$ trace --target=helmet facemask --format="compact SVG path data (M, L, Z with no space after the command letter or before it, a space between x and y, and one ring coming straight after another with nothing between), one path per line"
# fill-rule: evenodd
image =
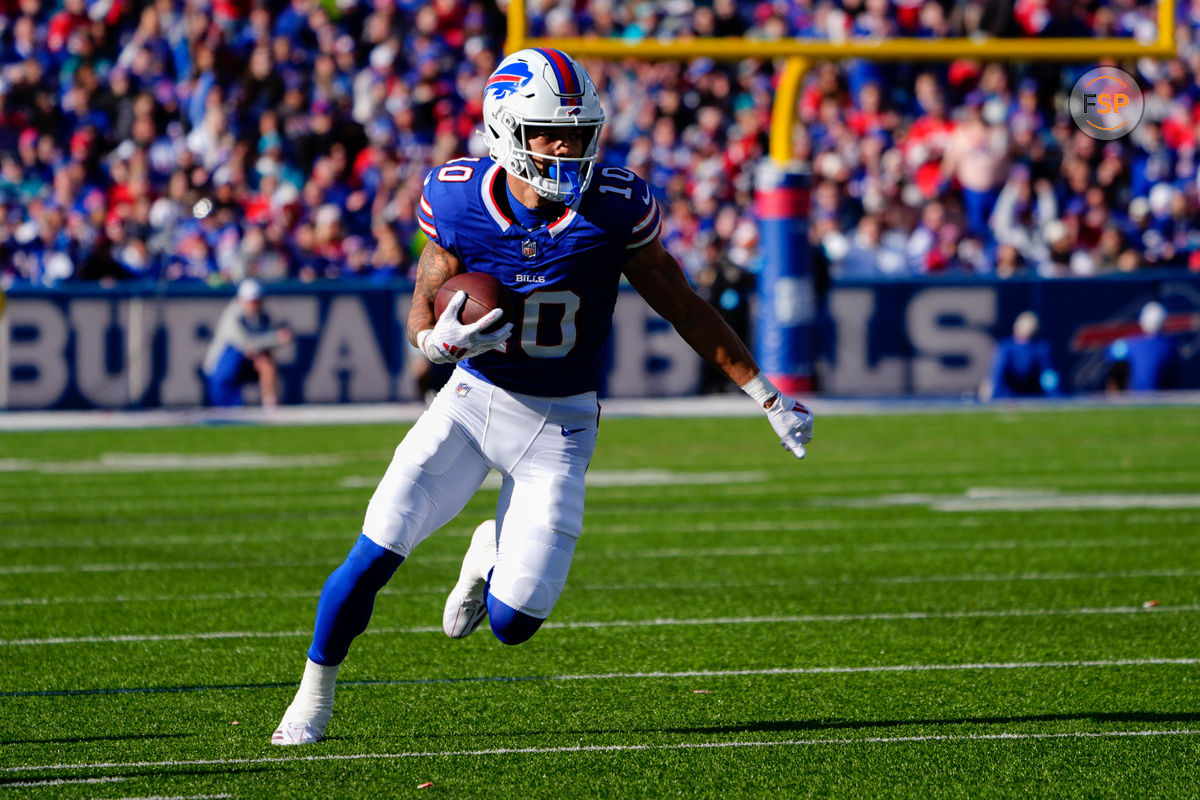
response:
M518 125L514 138L525 146L514 148L506 168L509 173L532 186L539 195L552 201L573 205L590 183L597 157L600 123L562 125L558 123L544 123L527 121ZM561 156L538 153L528 148L529 141L536 132L547 131L552 138L557 128L582 128L582 145L579 157Z

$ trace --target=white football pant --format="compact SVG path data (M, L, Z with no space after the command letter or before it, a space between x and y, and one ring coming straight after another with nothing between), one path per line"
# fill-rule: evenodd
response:
M374 542L407 558L416 545L459 513L492 468L502 475L502 486L496 512L498 544L490 591L497 599L517 610L539 619L547 618L563 589L582 524L585 491L583 478L595 448L599 408L595 391L556 399L507 392L459 368L399 446L367 509L362 533Z

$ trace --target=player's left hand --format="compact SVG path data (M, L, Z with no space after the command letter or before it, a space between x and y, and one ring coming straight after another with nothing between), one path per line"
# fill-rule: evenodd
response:
M782 446L802 460L806 454L805 445L812 440L813 415L803 404L780 392L766 411L767 417L776 433L780 436Z
M510 337L514 324L510 321L494 332L484 332L485 328L500 319L503 313L501 309L494 309L473 323L463 324L458 319L458 315L467 297L467 292L459 291L450 300L434 328L419 334L417 344L433 363L455 363L498 347Z

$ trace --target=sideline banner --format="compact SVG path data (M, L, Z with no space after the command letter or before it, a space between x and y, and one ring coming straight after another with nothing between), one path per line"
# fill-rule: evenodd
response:
M1200 277L1181 270L1163 270L1152 273L1085 279L943 279L838 282L826 297L817 332L819 389L826 394L892 396L940 396L973 394L987 375L996 342L1011 335L1013 320L1026 309L1036 312L1066 393L1103 391L1108 369L1106 351L1113 341L1141 333L1136 320L1141 309L1148 301L1157 300L1168 309L1167 329L1184 359L1182 388L1200 388Z
M18 290L10 292L0 323L0 409L195 407L205 402L202 363L220 312L232 299L232 290L171 286L165 296L148 290L88 287L63 290ZM425 358L406 344L404 328L412 288L407 285L356 288L341 284L328 286L268 285L263 304L275 323L288 324L296 341L277 350L283 403L380 402L417 399L414 365ZM672 329L633 292L622 292L616 310L606 394L625 397L684 395L695 392L703 365ZM246 396L252 402L256 388L248 387Z
M1027 308L1037 311L1066 392L1100 391L1106 378L1105 349L1114 340L1137 333L1136 315L1147 301L1157 298L1169 311L1167 327L1184 358L1184 388L1200 388L1200 277L1178 270L1136 276L1074 280L925 280L840 282L818 304L815 329L815 369L819 392L836 395L951 396L973 393L987 372L995 342L1009 334L1016 315ZM233 292L172 285L164 297L147 288L22 289L9 292L0 319L0 409L189 407L203 403L202 361L218 316ZM289 324L297 340L278 351L284 403L382 402L415 399L414 365L422 358L403 338L411 287L283 284L270 286L264 304L275 321ZM683 341L632 290L624 290L616 308L606 395L618 397L682 396L696 392L704 366Z

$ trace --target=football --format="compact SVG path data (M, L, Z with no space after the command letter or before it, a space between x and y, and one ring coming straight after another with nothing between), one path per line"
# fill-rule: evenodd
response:
M440 287L434 302L435 317L440 317L451 299L459 291L465 291L468 296L459 314L459 321L465 324L475 322L495 308L501 308L504 312L503 316L484 330L490 332L512 321L515 328L519 323L518 311L521 307L520 296L489 274L478 272L468 272L453 276Z

